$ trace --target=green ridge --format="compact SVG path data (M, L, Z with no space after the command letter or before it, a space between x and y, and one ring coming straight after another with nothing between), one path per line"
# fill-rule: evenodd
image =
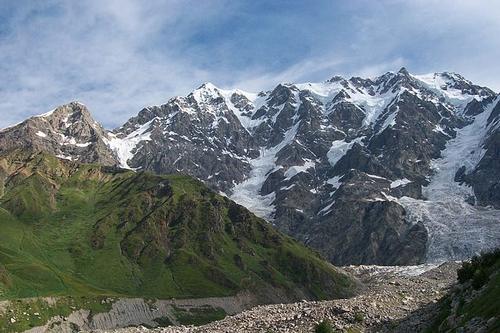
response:
M20 150L0 157L0 240L0 299L46 296L130 296L157 298L184 298L235 295L238 291L251 290L264 302L283 296L290 300L305 298L322 299L352 295L355 284L351 279L320 258L316 253L274 230L270 224L256 217L244 208L206 188L202 183L189 177L180 175L162 176L95 165L78 164L42 154L29 155Z

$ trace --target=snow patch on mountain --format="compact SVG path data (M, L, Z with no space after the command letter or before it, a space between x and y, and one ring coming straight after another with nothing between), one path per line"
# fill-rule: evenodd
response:
M336 164L351 148L354 144L355 143L360 143L364 138L365 137L360 137L348 142L344 140L337 140L332 142L332 145L330 149L327 153L327 157L329 162L332 167L336 165Z
M86 142L84 143L78 143L74 144L78 147L81 147L82 148L90 146L93 143L91 142Z
M110 148L115 152L119 160L121 168L133 169L128 165L128 161L133 158L136 148L140 142L147 141L151 140L151 134L150 130L152 123L158 118L155 118L139 127L134 131L125 137L121 138L116 135L112 133L108 133L109 139L105 139L105 141Z
M412 182L412 181L409 180L405 178L401 179L399 179L395 180L390 183L390 188L397 188L397 187L405 185Z
M325 215L329 214L332 210L331 209L335 203L335 200L332 201L332 202L327 205L318 212L318 214L323 215Z
M379 129L378 128L377 134L379 134L383 132L386 128L391 127L396 125L396 117L399 111L399 106L396 106L396 110L389 114L385 119L383 123Z
M365 112L365 118L363 121L364 126L374 125L384 111L393 101L397 94L395 93L385 93L387 94L376 95L372 96L368 94L356 94L351 97L351 101L362 108Z
M86 147L92 144L92 142L88 142L82 143L77 142L77 138L73 137L69 137L61 133L55 133L58 134L60 136L60 140L58 143L63 146L72 145L79 147Z
M73 157L68 155L59 154L55 156L61 159L69 160L70 161L74 160L74 158Z
M237 89L233 90L220 90L221 94L223 97L228 107L238 119L243 127L250 133L252 128L254 128L259 125L263 121L260 119L252 119L251 116L253 112L262 106L265 102L265 98L256 94L242 91ZM235 106L231 99L234 94L241 95L248 99L252 105L252 111L250 111L250 114L244 114L243 110L240 109Z
M465 94L459 89L454 88L453 85L454 81L467 81L454 73L429 73L431 74L416 75L412 75L412 77L418 80L424 87L441 96L449 103L458 109L463 110L468 103L475 97L480 101L482 97L466 94Z
M338 176L336 176L331 178L326 181L326 183L331 185L337 189L341 186L342 182L339 180L344 176L342 175Z
M299 166L292 166L288 168L284 175L285 176L285 180L289 180L299 173L306 172L311 168L314 168L316 164L315 162L310 160L306 160L304 164Z
M433 130L435 132L437 132L447 136L450 137L450 135L444 131L444 130L441 125L437 124Z
M258 216L266 219L272 221L275 208L273 204L275 197L275 193L271 193L267 195L260 195L262 187L269 173L279 167L276 164L276 156L279 152L282 149L293 141L297 133L301 121L297 121L285 134L281 143L271 148L267 149L262 148L259 157L249 161L252 168L249 178L233 187L232 192L231 199L247 208Z

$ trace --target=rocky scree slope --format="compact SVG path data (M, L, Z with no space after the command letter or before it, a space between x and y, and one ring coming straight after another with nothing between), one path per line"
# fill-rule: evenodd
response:
M195 176L213 189L222 192L287 233L319 251L335 264L409 264L467 258L482 249L498 246L500 241L500 202L498 197L500 180L500 107L498 95L490 89L476 85L456 73L438 73L427 75L413 75L403 68L371 79L334 77L323 83L281 84L272 90L255 94L237 90L223 90L207 82L185 97L174 97L164 105L147 107L121 127L101 136L107 156L114 156L109 164L161 173L183 173ZM15 127L3 131L13 132Z
M350 277L322 259L318 255L297 242L275 230L271 225L227 198L218 195L198 181L186 176L159 176L144 172L134 172L118 168L72 162L42 153L31 153L24 150L17 150L0 157L0 298L6 299L41 296L70 295L100 295L159 298L193 298L236 295L239 291L250 291L257 303L351 296L358 285Z
M283 333L313 333L317 324L325 320L330 322L334 332L423 332L430 327L440 307L439 301L456 281L456 270L459 264L455 263L447 263L439 266L401 268L397 267L363 266L351 267L350 271L364 281L368 287L361 295L348 299L317 302L305 302L260 306L209 324L197 327L189 326L170 327L157 329L135 328L128 328L112 331L119 333L137 333L141 332L160 333L237 333L241 332L250 333L270 332Z

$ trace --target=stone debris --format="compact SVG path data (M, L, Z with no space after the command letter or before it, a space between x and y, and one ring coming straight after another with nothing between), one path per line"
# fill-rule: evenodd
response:
M367 287L361 294L353 298L319 302L311 301L305 301L289 304L281 304L257 306L249 310L203 326L180 326L152 329L142 327L92 332L139 333L234 333L242 332L249 333L292 333L313 332L316 324L326 319L330 321L335 330L343 331L352 330L362 332L418 332L431 322L437 302L448 290L456 280L457 263L447 263L416 276L405 275L396 270L392 271L388 269L380 270L373 269L368 273L364 269L356 267L345 268L364 281Z

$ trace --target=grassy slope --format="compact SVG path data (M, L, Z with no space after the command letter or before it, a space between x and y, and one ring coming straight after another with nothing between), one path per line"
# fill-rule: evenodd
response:
M141 172L137 173L93 165L80 165L40 154L28 157L20 151L0 158L0 194L4 192L0 205L0 299L40 296L69 295L137 296L159 298L179 298L233 295L243 289L259 291L263 297L270 292L278 290L293 299L302 297L325 298L351 295L354 283L305 247L277 232L265 222L250 214L247 210L208 190L199 181L183 176L158 176Z
M496 250L473 258L471 262L464 262L462 268L458 270L459 285L449 296L442 300L441 309L434 322L426 332L455 332L461 327L466 327L473 318L479 318L485 322L493 318L491 324L485 332L500 332L500 249ZM455 309L452 305L452 300L459 301ZM454 326L448 320L449 316L453 317Z
M78 309L86 309L90 311L90 315L111 311L113 300L101 296L93 297L73 297L69 296L50 300L50 301L42 298L38 298L18 300L9 303L0 315L0 333L23 332L32 328L45 325L50 319L56 316L66 316ZM14 318L14 322L10 321Z

